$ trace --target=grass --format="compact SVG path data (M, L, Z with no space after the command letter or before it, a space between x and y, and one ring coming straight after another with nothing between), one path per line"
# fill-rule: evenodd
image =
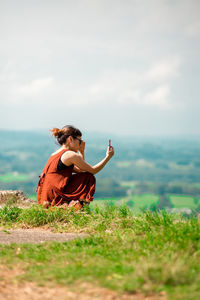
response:
M28 280L43 284L59 284L76 286L77 282L91 282L120 292L156 294L164 290L168 295L169 299L199 299L200 273L200 233L199 220L195 217L185 218L181 215L171 214L164 211L154 212L146 211L135 217L129 209L124 205L116 207L112 205L107 205L103 207L87 208L83 211L78 213L64 209L47 210L35 205L30 208L22 209L15 207L5 207L0 210L0 225L7 230L11 227L38 227L43 225L59 232L86 232L91 235L87 238L74 240L66 243L47 242L39 245L25 244L0 245L0 264L12 267L16 264L24 270L24 274L20 276L15 280Z

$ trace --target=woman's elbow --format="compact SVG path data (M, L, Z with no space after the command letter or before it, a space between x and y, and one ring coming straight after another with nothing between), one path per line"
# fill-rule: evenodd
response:
M89 168L91 169L87 170L87 172L92 174L93 175L94 175L99 172L93 168Z
M100 170L93 169L93 171L91 172L93 175L97 174Z

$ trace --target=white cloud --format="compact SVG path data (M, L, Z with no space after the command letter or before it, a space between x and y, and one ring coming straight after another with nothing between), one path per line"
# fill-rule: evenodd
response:
M167 80L171 80L179 75L179 69L181 62L181 61L180 57L173 57L169 59L165 59L157 62L144 74L146 80L152 82L158 82Z
M195 39L195 37L199 38L200 36L200 22L199 20L197 21L192 23L187 26L185 31L186 35L190 36L188 37L194 37Z
M107 101L122 105L131 104L146 106L150 106L165 109L170 109L176 104L171 101L170 88L171 83L178 75L181 62L180 57L172 58L164 59L151 65L151 67L144 70L125 70L117 71L112 70L106 72L97 80L95 84L89 87L89 94L100 101Z
M157 87L153 91L146 93L143 99L143 104L145 105L158 107L162 109L169 109L172 107L172 103L170 103L170 89L168 85L161 85Z
M105 71L91 83L90 81L84 83L57 79L52 76L48 76L34 79L27 83L20 82L20 78L13 78L7 74L7 85L4 89L4 95L8 103L17 104L22 104L28 102L31 107L38 103L46 109L46 102L48 105L55 104L59 107L82 107L97 103L108 103L115 105L124 106L128 105L149 106L166 109L172 108L172 101L170 93L170 87L172 80L178 76L181 59L172 57L153 63L145 69L138 68L137 70L109 70Z
M36 79L27 84L20 85L17 89L16 92L18 95L23 97L30 96L34 96L44 91L46 91L51 87L54 82L54 78L52 77L44 77L46 78L42 78Z

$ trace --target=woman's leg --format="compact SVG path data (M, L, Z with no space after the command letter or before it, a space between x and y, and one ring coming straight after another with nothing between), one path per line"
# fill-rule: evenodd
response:
M95 189L96 179L93 174L92 174L88 172L83 172L81 173L73 174L69 179L68 183L64 191L64 192L69 199L70 200L78 200L86 202L90 202L93 200L93 196L95 192Z

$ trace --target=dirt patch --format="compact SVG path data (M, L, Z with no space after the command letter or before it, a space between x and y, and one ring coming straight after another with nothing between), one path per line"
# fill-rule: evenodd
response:
M141 294L131 295L121 294L123 295L117 295L117 293L113 291L108 290L101 288L96 288L86 287L85 291L79 292L70 291L67 287L62 287L58 286L54 288L42 287L37 286L33 283L28 283L15 285L11 284L10 285L2 284L0 283L0 289L1 291L0 300L49 300L59 299L60 300L120 300L152 300L167 299L161 296L150 296L146 297Z
M64 300L78 300L76 299L85 300L167 300L166 295L162 293L158 295L146 296L142 294L126 294L128 293L118 294L117 292L103 288L95 286L90 283L80 283L75 287L69 288L71 287L57 285L52 287L46 286L39 286L33 282L18 282L16 278L19 275L23 274L24 272L15 266L15 268L11 269L1 266L0 269L0 300L57 300L55 299Z
M45 230L25 229L17 229L15 230L1 230L0 233L0 244L4 244L17 243L17 244L22 243L32 243L37 244L49 241L65 242L79 238L84 238L89 236L89 235L82 233L53 233L50 231Z

